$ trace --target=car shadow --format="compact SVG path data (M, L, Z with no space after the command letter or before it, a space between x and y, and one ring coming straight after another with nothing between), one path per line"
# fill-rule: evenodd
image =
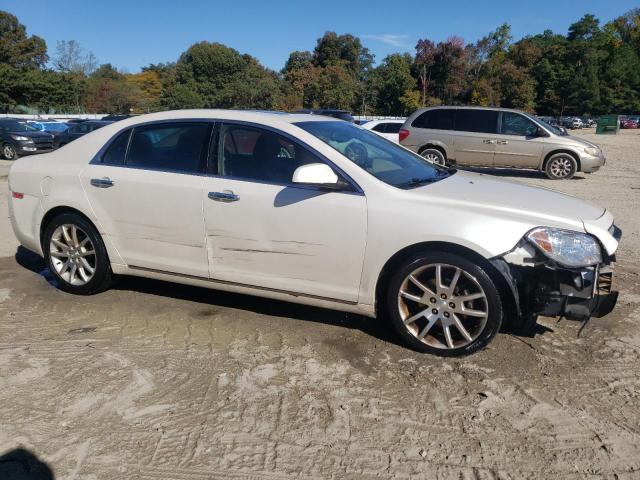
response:
M181 284L159 280L130 276L118 276L113 286L114 290L129 291L199 303L207 305L237 309L277 317L293 319L358 330L377 339L398 346L407 348L384 318L372 318L361 315L317 307L270 299L255 296ZM17 263L27 269L44 277L48 283L57 288L57 281L40 256L20 246L15 256ZM532 338L554 330L536 323L528 324L523 328L508 323L503 325L501 333L522 337Z
M527 170L512 168L491 168L461 167L457 166L456 168L458 169L475 173L484 174L502 177L515 177L537 179L542 179L552 181L543 172L535 170ZM585 177L578 173L569 180L585 180Z
M38 458L35 454L24 448L16 448L0 455L0 479L5 480L54 480L54 474L52 469L44 462Z

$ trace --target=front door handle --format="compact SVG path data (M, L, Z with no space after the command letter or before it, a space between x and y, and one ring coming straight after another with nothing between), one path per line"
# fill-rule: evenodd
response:
M488 144L495 144L496 142L496 140L494 139L485 139L484 138L483 143Z
M102 177L104 178L93 178L90 180L90 184L95 187L102 188L108 188L114 186L114 183L110 178L106 177Z
M506 145L508 144L508 140L499 140L498 139L497 144L502 145Z
M238 201L240 199L239 195L234 194L233 191L227 190L221 192L209 192L207 197L212 200L227 203Z

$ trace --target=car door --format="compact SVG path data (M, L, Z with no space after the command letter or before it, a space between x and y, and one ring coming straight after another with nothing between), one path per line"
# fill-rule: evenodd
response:
M220 125L212 168L214 175L206 178L203 195L207 247L211 279L349 302L357 302L365 248L367 217L365 196L355 187L344 191L334 191L291 183L293 171L303 164L327 162L315 153L289 136L269 129L229 122Z
M494 165L494 156L496 144L496 140L495 136L497 132L498 122L498 112L493 110L475 109L461 109L456 109L454 139L455 159L458 164L463 165L490 166Z
M199 122L172 122L143 125L120 133L101 155L88 165L80 174L81 181L90 203L99 221L106 240L110 240L130 268L157 270L208 278L209 271L204 239L204 222L202 212L202 190L211 124Z
M495 165L502 167L531 168L537 168L540 163L544 145L543 139L537 135L538 125L528 118L521 114L514 112L501 112L500 131L496 136Z

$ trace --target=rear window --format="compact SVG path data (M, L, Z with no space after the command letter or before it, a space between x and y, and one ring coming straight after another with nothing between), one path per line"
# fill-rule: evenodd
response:
M454 109L435 109L433 110L428 110L416 118L412 123L413 127L429 129L448 130L453 130L454 125L455 111Z
M469 109L458 109L457 112L455 122L455 131L486 133L497 133L498 111Z

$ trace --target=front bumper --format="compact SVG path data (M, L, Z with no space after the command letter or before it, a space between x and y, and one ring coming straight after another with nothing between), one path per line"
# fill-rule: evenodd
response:
M601 150L599 156L593 156L584 154L580 155L580 171L587 173L591 173L595 172L605 165L606 161L607 160Z

